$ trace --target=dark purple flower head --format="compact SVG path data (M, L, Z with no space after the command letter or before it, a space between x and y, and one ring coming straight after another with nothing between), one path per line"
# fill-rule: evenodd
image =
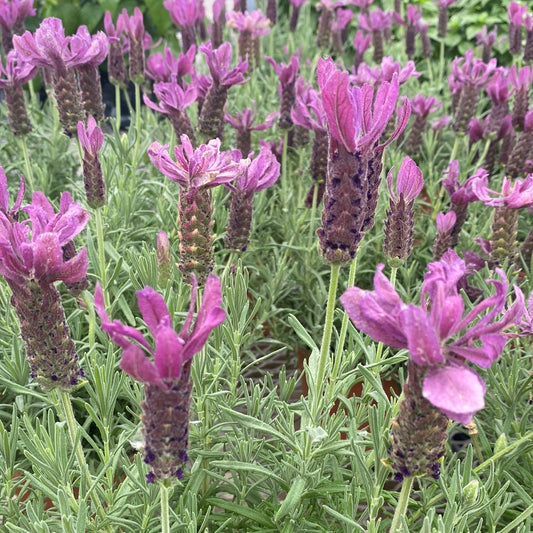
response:
M421 170L411 158L405 156L399 169L396 184L396 193L393 188L394 167L388 172L387 179L388 188L393 202L398 203L402 195L406 204L412 203L421 191L423 186L423 178Z
M7 55L5 62L5 69L1 57L0 59L0 88L11 88L25 84L37 74L37 67L27 62L20 60L16 51L12 49Z
M533 83L533 69L528 66L523 66L518 72L516 65L513 65L508 72L509 80L513 86L515 90L529 90Z
M485 205L493 207L504 207L508 209L515 209L533 206L533 174L529 174L524 180L512 180L504 177L502 187L501 193L488 188L486 178L480 177L472 182L472 190L476 195L477 199L483 202Z
M143 15L139 8L135 6L133 15L129 16L126 9L124 8L119 16L122 20L124 31L130 41L136 43L142 43L144 48L145 31Z
M336 19L332 23L330 28L334 31L339 31L339 32L343 30L347 27L351 20L353 16L353 12L351 10L347 9L338 8L335 13L336 13Z
M154 85L153 90L159 102L159 106L152 102L144 93L143 98L145 104L152 109L164 114L171 114L177 111L183 112L190 105L197 100L198 92L195 86L185 86L183 89L178 83L173 75L171 81L167 82L159 82Z
M84 151L94 156L99 152L103 145L104 137L102 130L98 126L94 118L91 115L88 119L86 128L83 122L78 122L77 131L80 144Z
M330 58L326 60L319 60L317 74L322 100L331 138L343 145L347 151L353 153L357 151L364 152L375 148L396 108L399 94L399 83L395 74L391 82L383 82L376 91L368 84L361 87L349 87L349 77L347 73L337 70L333 62ZM386 146L403 131L408 120L410 112L409 102L405 101L398 111L398 127L389 139L380 148Z
M224 120L237 130L248 131L261 131L272 127L275 120L279 115L279 112L273 112L266 116L264 122L259 124L254 124L256 118L257 108L255 101L253 101L253 107L244 109L242 112L237 112L235 116L225 113Z
M281 63L277 63L271 58L265 55L265 59L271 64L279 78L282 87L290 83L294 83L298 74L299 70L299 57L296 55L292 55L288 64Z
M33 6L33 0L2 0L0 3L0 27L5 30L12 31L28 16L34 16L36 12Z
M233 181L238 176L242 173L241 164L233 160L231 152L220 152L220 139L213 139L207 144L202 145L195 150L192 145L187 135L181 135L181 145L174 147L176 161L172 160L168 152L168 145L162 145L157 142L152 143L147 151L151 161L161 172L186 190L194 188L210 188Z
M398 24L404 26L414 26L415 28L419 28L421 23L422 15L422 6L415 6L412 4L407 4L406 15L405 21L397 12L393 12L393 20Z
M170 82L172 75L176 76L178 80L191 72L193 68L193 64L196 52L196 46L193 44L185 54L180 53L177 59L173 54L171 50L165 45L163 52L155 52L148 57L146 63L146 73L152 79L157 82Z
M270 20L259 10L255 10L249 13L246 10L244 13L239 11L233 11L226 14L226 19L228 26L240 32L247 31L251 33L251 35L255 37L270 34Z
M249 81L244 76L248 68L248 61L239 61L235 68L231 68L232 57L232 47L229 42L225 42L213 51L211 42L201 44L199 50L205 54L208 67L213 80L220 85L228 87L235 85L240 85Z
M78 29L76 33L70 39L70 46L73 54L79 57L80 64L92 66L96 67L102 63L107 56L108 48L108 39L104 32L99 31L95 35L91 36L86 26L82 25Z
M509 85L509 78L507 72L499 71L495 75L486 89L488 95L490 99L493 104L500 104L508 101L510 96Z
M105 32L110 42L118 42L123 36L125 29L124 17L118 16L116 26L113 23L112 16L110 11L106 11L103 21L104 27Z
M196 0L165 0L163 4L165 8L169 13L172 20L179 28L194 28L197 21L203 18L202 8L201 3Z
M495 287L495 293L477 304L466 314L464 302L458 290L458 283L466 273L465 264L452 249L444 254L441 261L430 263L422 288L420 305L404 304L390 283L382 273L383 265L379 266L374 279L374 291L367 291L351 286L341 297L342 304L357 328L378 341L399 349L408 349L414 363L427 368L423 383L422 394L426 399L450 418L464 424L469 423L476 412L484 407L484 384L477 374L466 365L467 361L487 369L501 354L507 340L504 330L519 321L523 314L523 293L515 286L516 303L506 311L507 282L504 272L496 269L500 281L486 280Z
M208 276L204 291L202 302L193 326L193 316L196 299L196 280L193 274L189 311L180 333L176 333L172 325L172 318L163 297L148 286L136 293L141 314L153 338L155 347L153 348L140 331L117 320L110 321L105 310L102 289L97 283L94 300L95 307L102 321L102 329L108 333L113 341L123 349L120 365L123 370L135 379L144 383L156 385L164 389L170 389L173 381L180 377L183 364L191 359L204 346L211 331L225 320L225 312L221 307L222 297L219 279L213 275Z
M68 193L62 193L59 213L55 213L52 206L41 192L34 192L31 204L23 208L30 218L22 222L15 221L0 209L0 274L17 285L21 285L30 280L48 284L61 280L65 282L77 282L85 277L87 268L87 253L85 248L69 260L65 261L62 248L70 243L84 228L89 218L89 213L74 202Z
M270 149L266 147L262 147L259 154L247 164L245 172L234 181L225 183L225 187L231 190L236 190L251 194L254 194L271 186L278 180L280 173L280 164ZM237 152L238 159L240 159L241 154Z

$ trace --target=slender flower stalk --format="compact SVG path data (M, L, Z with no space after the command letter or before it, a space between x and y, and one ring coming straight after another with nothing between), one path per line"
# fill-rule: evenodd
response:
M201 351L212 331L225 320L225 312L221 307L222 298L219 278L211 274L206 282L201 305L194 323L193 316L196 300L197 285L194 275L192 279L190 307L182 329L177 334L172 325L172 318L163 297L148 286L136 293L141 314L155 342L154 350L141 332L116 320L110 321L105 309L102 289L98 283L95 293L94 305L102 321L102 328L123 351L120 366L127 374L144 384L145 398L143 405L144 460L151 468L146 477L149 484L158 481L163 483L183 478L183 464L187 462L189 412L192 384L190 373L192 357Z
M180 195L178 203L179 236L180 242L180 256L179 267L186 281L190 283L192 273L196 276L200 285L204 284L214 265L213 230L211 188L232 181L243 172L245 163L235 161L232 154L228 152L220 152L220 139L212 140L207 144L194 149L190 140L186 135L181 135L181 145L174 147L176 162L168 154L168 147L155 142L148 148L148 154L154 166L173 181L180 185Z

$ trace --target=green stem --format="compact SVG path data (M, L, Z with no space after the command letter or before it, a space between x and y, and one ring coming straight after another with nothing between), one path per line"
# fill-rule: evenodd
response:
M311 412L312 418L315 419L318 414L318 408L322 394L324 383L325 374L328 358L330 351L331 338L333 329L333 322L336 300L337 288L341 263L336 263L331 265L330 282L329 287L325 321L322 341L316 375L313 380L315 392L313 396Z
M450 158L449 160L450 162L454 160L457 153L461 137L462 136L457 135L456 134L454 143L451 154L450 153Z
M26 140L25 136L18 136L17 139L20 148L23 154L24 159L26 176L25 177L28 183L30 189L32 193L35 192L35 188L33 171L30 162L28 153Z
M478 165L481 166L483 165L484 161L489 149L492 139L490 138L486 140L485 144L484 149L481 155L478 159Z
M400 526L402 519L405 517L408 506L409 501L409 497L411 492L414 480L415 479L411 476L404 478L401 489L394 516L391 524L390 533L398 533L401 531Z
M115 118L116 131L119 132L121 127L121 90L119 84L115 85L115 114L116 120Z
M159 483L160 491L161 513L161 533L170 533L169 508L169 486L164 482Z
M315 221L317 207L318 193L319 184L315 182L313 189L313 193L312 204L310 213L309 236L309 249L311 250L315 242L316 235L315 234L314 219Z
M104 227L101 208L99 208L94 211L95 218L97 241L98 262L99 268L99 274L100 282L104 291L104 294L106 294L107 284L105 252L104 243Z
M74 414L71 401L71 396L67 390L57 389L53 391L57 397L56 402L60 416L66 423L71 444L74 449L75 454L81 474L81 480L80 487L84 490L80 490L80 494L85 494L88 485L90 486L92 478L87 464L81 442L77 437L77 423ZM97 509L98 514L103 521L106 515L105 511L95 490L91 495L91 499L94 503Z
M288 160L287 162L288 140L288 135L289 131L285 129L284 134L282 152L282 168L281 183L282 201L283 211L285 212L287 209L289 184L287 182L287 168Z
M226 263L226 265L222 274L221 279L222 286L224 286L224 284L227 278L229 272L231 268L232 264L234 264L237 254L236 250L231 250L230 254Z
M330 388L330 399L333 392L335 383L339 373L342 353L343 353L344 345L346 337L349 320L348 314L345 311L342 321L338 344L336 349L334 362L330 381L332 385ZM350 265L348 280L348 288L354 285L357 266L357 253Z
M141 136L141 117L140 113L141 109L140 94L140 84L135 82L135 141L134 148L133 167L135 168L138 163L139 151Z

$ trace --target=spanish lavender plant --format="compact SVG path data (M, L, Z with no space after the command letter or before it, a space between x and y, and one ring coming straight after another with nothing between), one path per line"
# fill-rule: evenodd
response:
M95 307L102 321L101 327L123 351L120 366L127 374L144 384L145 398L143 405L144 460L150 467L150 472L146 477L148 483L169 481L183 478L183 464L187 462L189 411L192 383L190 375L192 357L201 351L212 331L225 320L225 312L221 307L222 298L219 278L210 274L206 282L201 305L193 326L193 315L196 302L196 279L192 277L190 307L182 329L176 334L172 325L172 318L163 297L148 286L136 293L141 314L155 342L154 350L141 332L116 320L110 321L105 309L103 293L99 283L96 288L94 300Z
M39 27L34 34L27 31L21 36L13 36L13 45L18 54L19 58L35 66L49 69L60 120L66 135L73 135L76 131L78 122L82 117L82 112L79 92L74 68L84 61L76 51L71 48L71 38L65 36L62 20L55 18L48 18L43 20Z
M194 150L190 139L185 135L181 135L181 144L173 149L177 161L172 160L168 152L168 145L164 146L157 142L152 143L147 152L151 161L157 169L173 181L180 185L178 208L180 251L179 267L187 282L190 282L192 273L196 276L200 285L204 284L214 265L213 230L211 188L232 181L243 172L242 163L234 161L232 154L228 152L220 152L220 139L214 139Z
M510 96L508 76L500 71L495 74L486 90L492 105L490 111L487 124L486 134L494 137L500 129L503 120L509 112L509 98Z
M438 26L437 24L438 31L437 36L442 39L446 37L448 30L448 9L450 5L454 4L457 0L437 0L438 10Z
M525 44L524 49L523 61L529 63L533 62L533 16L526 12L524 19L524 26L526 30L526 40Z
M269 19L271 24L274 25L277 23L277 0L267 0L266 13L265 13L267 18Z
M352 77L352 81L357 85L368 84L378 86L384 82L391 82L395 74L400 85L406 83L410 78L414 77L418 78L421 74L416 71L416 67L413 61L409 60L403 67L390 56L386 56L381 60L381 64L375 67L371 67L365 63L361 63L357 71L356 75Z
M108 38L109 49L108 50L108 61L107 63L109 80L116 86L123 89L127 86L128 81L124 59L124 33L125 27L124 22L124 18L121 14L117 18L116 26L113 24L111 12L106 11L103 21L106 34Z
M92 116L99 122L104 119L104 105L102 99L102 92L100 74L98 66L103 62L107 55L108 49L108 40L105 34L100 31L95 35L91 36L86 26L80 26L75 35L72 36L70 45L73 53L79 56L80 62L74 67L78 73L78 78L81 94L81 102L87 116Z
M379 140L395 110L399 92L398 76L393 76L393 82L383 82L375 93L370 85L350 88L348 74L337 70L332 60L318 60L318 81L327 122L329 135L328 168L322 220L322 227L318 232L322 257L328 262L343 264L353 259L358 245L365 231L372 227L374 212L376 206L382 166L382 155L384 148L404 130L409 117L410 106L406 101L398 111L398 127L388 140L378 146Z
M92 116L88 118L87 125L80 121L77 128L78 137L83 153L83 178L87 202L89 206L95 209L104 205L106 200L106 189L99 156L104 140L104 136L102 131L97 125L95 120Z
M23 85L33 78L37 72L37 68L29 63L20 61L15 50L11 50L7 55L4 68L2 59L0 57L0 88L4 90L7 109L8 121L11 131L15 136L24 135L31 131L31 123L28 116L24 96Z
M329 47L331 38L331 25L333 21L333 17L334 9L343 3L341 1L329 0L320 0L316 7L317 11L321 12L319 19L317 31L317 37L316 41L319 48L323 48L325 49Z
M527 5L522 5L515 1L511 1L508 7L509 26L508 27L509 51L514 55L519 54L522 50L522 28L523 22L527 9Z
M393 18L391 13L386 13L379 8L375 8L367 14L359 14L359 27L365 31L371 33L373 46L373 61L376 63L380 63L383 58L383 40L384 32L390 30Z
M225 113L224 120L237 130L236 147L242 155L247 156L251 151L251 131L262 131L272 127L275 119L279 116L279 112L273 112L266 116L263 123L253 125L255 123L257 107L255 101L253 101L253 107L244 109L242 112L237 112L235 116Z
M250 73L253 66L259 66L261 57L257 57L255 50L260 47L259 38L270 33L270 25L271 21L259 10L255 10L250 13L246 11L243 13L235 11L226 14L227 25L239 32L238 41L239 56L241 60L247 59Z
M33 0L5 0L0 3L0 30L2 38L2 47L6 56L13 47L12 39L14 35L21 35L24 31L24 20L29 16L33 16L37 13L33 5Z
M481 31L475 35L476 39L476 44L482 46L482 54L481 58L484 63L488 63L490 61L492 54L492 49L497 39L497 28L496 24L490 32L487 31L487 27L488 26L484 25ZM498 42L498 44L502 42L506 37L502 37Z
M514 64L508 72L509 80L513 88L514 97L512 115L512 124L517 130L522 131L524 128L525 117L529 106L529 96L530 88L533 83L533 69L527 66L522 67L518 70Z
M486 205L495 208L491 229L490 252L491 260L496 264L503 264L507 259L511 262L515 261L517 240L518 208L533 206L533 175L529 174L524 180L512 180L504 177L501 192L488 189L486 177L480 177L472 182L472 190L480 201Z
M206 57L206 61L212 78L212 83L205 98L199 118L198 123L198 129L206 138L221 137L223 134L223 125L224 107L226 102L228 89L232 86L245 84L249 79L244 77L248 67L247 61L239 61L236 67L231 68L232 56L232 47L229 42L225 42L218 49L213 50L211 43L205 43L200 46L200 51L204 53Z
M473 51L470 49L466 52L464 57L454 59L452 63L452 73L456 81L461 85L460 95L457 107L455 111L453 128L456 133L461 133L466 134L468 130L468 125L475 112L477 105L481 88L486 87L490 82L497 71L496 60L492 59L487 65L478 59L474 59Z
M259 154L253 159L242 175L238 177L232 182L228 182L223 185L231 191L231 201L226 235L224 239L227 248L232 251L243 252L247 249L249 242L253 211L253 199L255 194L271 186L278 180L280 173L280 165L275 156L268 148L262 148ZM240 160L240 153L236 157Z
M175 75L172 75L171 81L156 83L153 88L154 93L158 99L159 105L151 101L145 93L143 97L144 102L147 106L156 111L165 114L169 119L172 125L177 138L184 134L188 137L193 145L196 143L192 126L191 121L185 109L197 100L197 89L193 86L185 86L182 88L178 83Z
M516 177L522 175L526 172L527 161L533 151L533 109L532 109L526 113L524 120L524 128L512 150L506 166L506 174L512 177Z
M415 158L419 153L420 149L423 144L423 135L426 129L429 114L434 112L441 108L442 103L432 96L426 97L420 94L410 100L411 111L416 117L405 143L405 150L408 155Z
M133 15L128 15L126 9L123 9L121 14L123 21L124 32L128 39L129 43L129 79L138 86L145 81L145 38L146 38L143 15L139 8L135 6Z
M443 186L450 196L450 209L456 214L456 220L451 235L450 248L454 248L458 243L460 234L467 217L468 209L468 205L478 199L472 188L472 182L479 178L487 179L488 173L483 169L479 169L474 175L467 178L462 185L459 181L459 164L458 160L452 160L444 173L446 177L443 180Z
M169 13L172 20L181 30L182 46L182 50L189 50L190 47L196 44L196 33L195 28L197 22L202 16L200 3L196 0L164 0L163 4Z
M301 8L306 2L308 0L290 0L291 8L291 15L289 23L289 32L295 32L298 24L299 15Z
M295 98L295 85L299 69L299 57L296 55L292 55L288 64L281 63L277 63L270 57L265 58L273 67L280 80L278 91L281 95L279 126L282 129L286 130L291 128L293 124L291 117L291 109L294 104Z
M90 215L73 201L68 193L62 194L59 213L55 213L53 208L42 192L34 192L31 204L21 209L27 213L29 220L18 221L23 192L21 187L14 207L9 210L6 175L0 167L0 197L2 201L0 208L0 273L5 279L12 292L12 303L19 318L21 335L24 340L32 377L37 380L44 390L58 389L67 390L77 383L81 373L75 346L66 321L59 292L54 285L57 280L67 283L78 282L84 278L87 270L87 253L85 248L72 258L64 260L64 248L84 229Z
M194 45L188 49L186 53L180 53L177 58L173 55L172 51L165 45L163 52L156 52L149 55L146 62L146 75L156 82L170 82L173 75L179 85L183 87L183 82L182 78L191 73L196 53L196 46Z
M448 250L452 248L452 234L457 220L456 213L452 210L447 213L438 213L436 217L436 223L437 233L433 247L433 261L439 261Z
M415 48L415 38L417 34L421 34L422 16L422 7L417 7L411 4L407 5L406 17L405 21L396 13L393 14L394 21L406 28L405 37L405 51L408 58L411 59L414 57L416 49Z
M387 183L390 196L390 203L385 222L383 248L385 254L393 266L399 266L411 253L412 249L414 225L414 216L413 207L414 201L422 189L423 185L423 178L421 170L411 158L405 156L399 169L396 184L396 193L393 189L393 179L394 167L390 170L387 176Z
M392 427L392 444L389 454L397 479L422 476L439 477L439 459L444 453L448 417L463 424L470 423L475 413L484 407L485 385L477 373L468 366L467 362L487 369L501 354L507 340L504 330L517 323L523 315L523 293L515 286L515 303L506 310L507 282L504 272L496 269L501 281L486 280L495 286L495 294L481 301L465 314L465 306L457 285L466 272L465 262L451 249L437 262L430 263L422 288L420 306L403 303L391 284L382 273L383 265L379 265L374 280L374 291L367 291L351 286L341 297L341 302L356 327L374 339L397 349L408 349L410 354L409 377L399 414ZM502 318L495 320L501 312Z
M355 72L357 72L359 67L364 61L364 54L369 47L372 38L371 34L363 32L362 30L358 30L355 35L353 41L353 45L355 50L353 70Z
M323 105L318 92L309 85L306 89L297 93L294 106L291 110L291 117L295 125L314 131L314 137L310 165L310 172L313 182L305 200L305 205L310 208L313 207L313 200L316 196L316 205L318 205L322 200L325 189L328 157L328 138L326 117Z
M213 21L210 32L211 34L211 41L213 48L218 48L222 44L223 40L223 32L225 24L226 17L225 8L226 3L225 0L214 0L212 7Z
M334 52L339 56L341 56L343 52L345 40L344 35L347 28L353 16L352 10L339 8L335 12L335 20L332 22L331 27L332 43Z

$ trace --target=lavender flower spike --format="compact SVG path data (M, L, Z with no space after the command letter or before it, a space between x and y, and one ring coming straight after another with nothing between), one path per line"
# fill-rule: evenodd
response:
M145 385L145 400L142 405L145 443L143 460L150 465L151 471L147 476L147 482L183 476L182 466L187 460L189 409L192 382L190 378L191 359L205 344L211 331L225 320L225 312L221 307L222 296L219 278L211 275L207 280L201 305L193 326L193 316L196 300L196 281L193 276L189 311L181 331L177 334L172 326L172 319L163 297L148 286L137 292L138 305L143 318L155 341L155 350L137 329L123 324L119 320L110 321L105 310L102 289L97 284L94 301L96 309L102 320L102 327L123 350L120 366L128 374Z
M67 389L76 384L81 373L76 352L65 317L59 293L53 283L60 280L66 283L80 282L85 276L87 268L87 254L85 248L69 259L65 259L65 250L86 225L89 215L65 193L61 197L60 210L57 214L43 194L39 192L33 193L33 203L23 209L29 215L29 220L18 222L18 211L22 199L21 190L13 209L8 209L7 185L3 171L0 171L0 195L2 202L0 209L0 275L4 276L12 292L12 302L20 321L21 335L24 341L32 375L44 389L60 388Z
M480 378L465 362L473 363L486 369L501 355L507 339L504 330L520 321L524 308L524 297L519 288L514 286L516 302L506 311L507 282L504 272L496 268L500 281L486 280L495 286L495 294L483 300L464 315L465 305L456 285L466 272L466 265L453 250L448 250L440 261L430 264L422 286L420 306L404 304L390 283L382 273L383 265L379 266L374 279L374 291L366 291L351 286L341 297L341 302L356 327L376 340L400 349L408 349L415 364L426 369L422 390L423 396L450 418L464 424L469 423L475 413L484 407L483 397L485 388ZM501 312L502 318L495 320Z
M411 254L413 237L414 218L413 207L414 201L422 189L423 185L423 179L422 172L412 159L405 157L399 170L396 186L397 195L392 187L394 167L389 172L387 178L388 188L391 196L390 205L385 223L383 248L387 257L396 262L405 260Z

